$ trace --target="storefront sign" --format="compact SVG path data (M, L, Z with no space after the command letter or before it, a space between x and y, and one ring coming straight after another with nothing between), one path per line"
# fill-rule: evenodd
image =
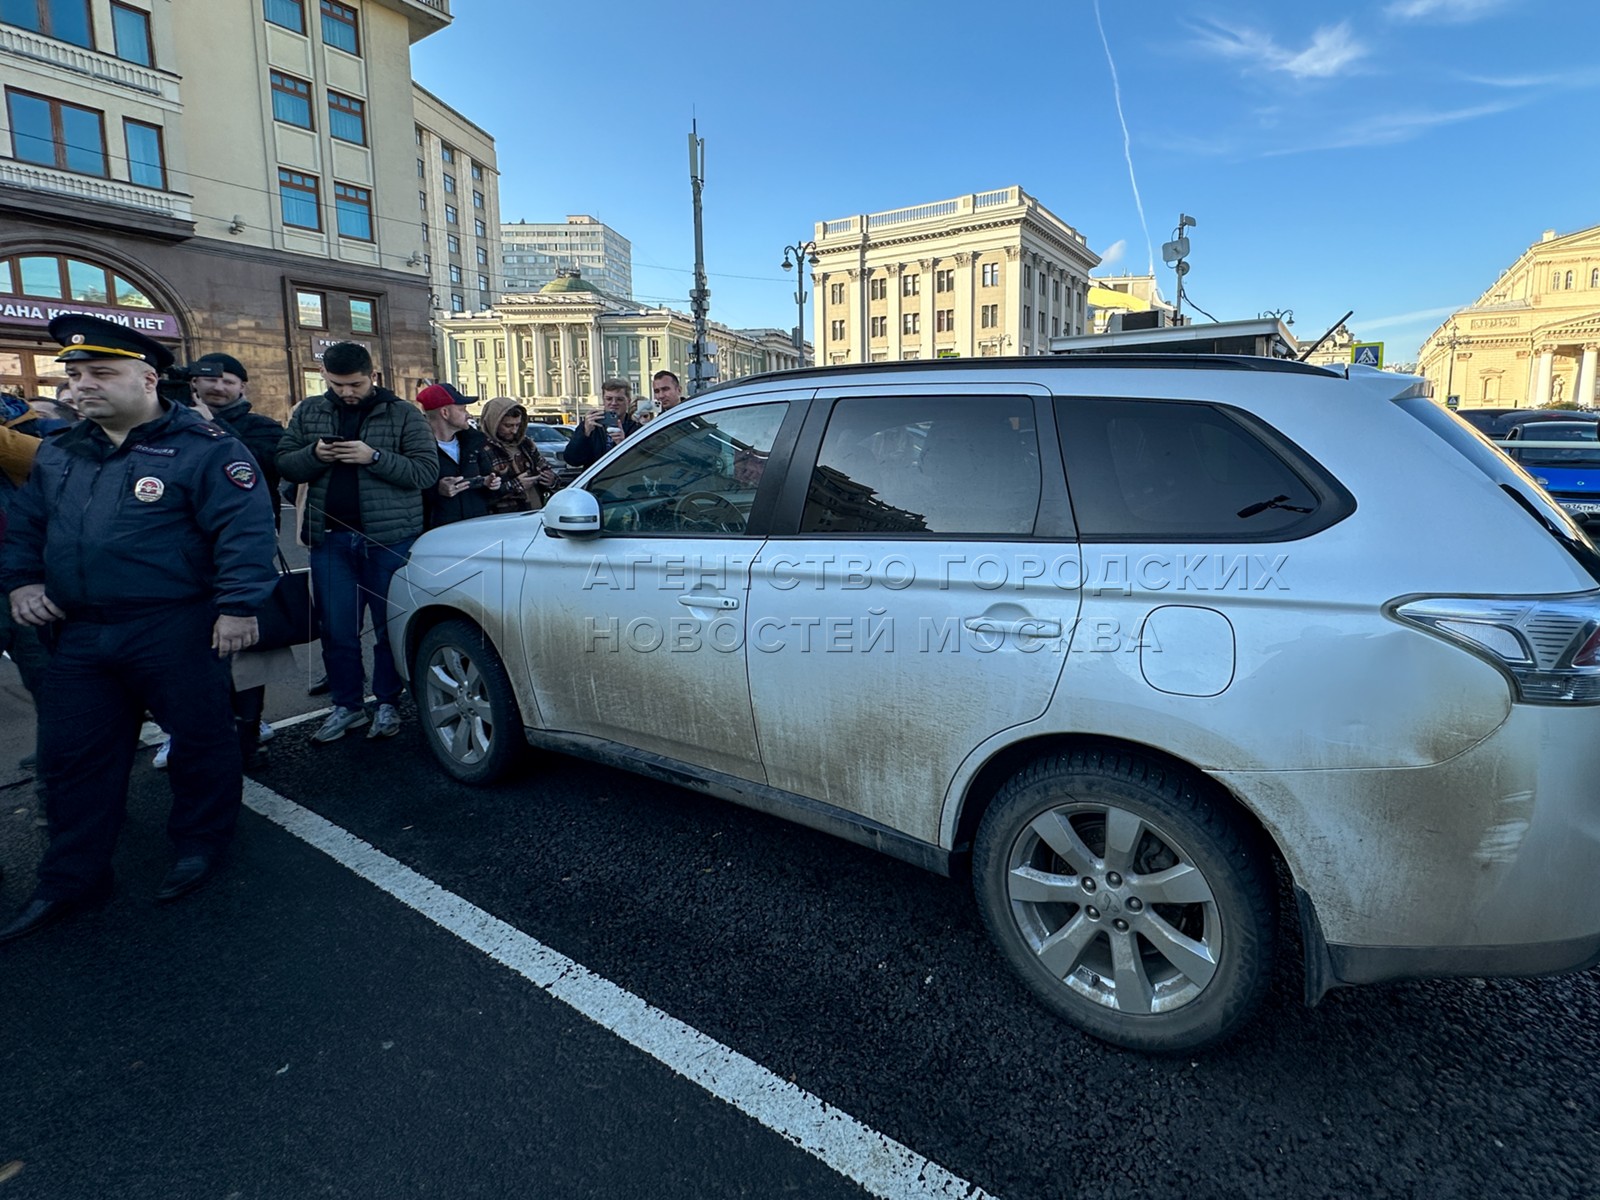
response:
M0 324L39 328L47 326L51 320L60 315L88 315L106 319L154 338L176 341L183 337L177 316L172 314L146 310L70 304L57 301L0 298Z
M312 359L320 364L326 350L332 346L348 342L362 347L368 351L369 356L372 352L372 346L368 342L353 338L334 338L312 337L311 342Z

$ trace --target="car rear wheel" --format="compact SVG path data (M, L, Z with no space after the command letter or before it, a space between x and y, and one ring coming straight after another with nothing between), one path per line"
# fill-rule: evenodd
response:
M482 630L467 620L449 620L430 629L420 642L413 670L414 690L426 739L444 769L457 780L473 785L490 783L504 776L527 748L520 713L505 667Z
M1005 958L1049 1008L1097 1038L1132 1050L1185 1052L1221 1040L1237 1030L1258 1008L1270 981L1277 916L1273 875L1260 839L1224 807L1196 777L1137 755L1079 752L1038 760L1003 788L984 817L974 846L974 887L985 924Z

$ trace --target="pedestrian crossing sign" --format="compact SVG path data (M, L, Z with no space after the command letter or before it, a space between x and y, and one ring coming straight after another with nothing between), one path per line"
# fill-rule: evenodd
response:
M1352 346L1351 353L1351 364L1381 368L1383 364L1383 357L1384 343L1380 342L1373 343L1357 343Z

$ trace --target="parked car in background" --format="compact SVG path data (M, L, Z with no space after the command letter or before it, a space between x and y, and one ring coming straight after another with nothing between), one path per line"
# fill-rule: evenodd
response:
M1540 420L1515 425L1505 434L1504 445L1510 457L1524 467L1563 509L1587 528L1600 524L1600 420L1569 420L1564 421Z
M1503 438L1516 426L1532 422L1553 421L1567 421L1586 418L1593 419L1595 415L1592 410L1532 408L1492 408L1457 409L1457 415L1490 438Z
M527 429L527 434L535 443L541 454L559 471L566 467L564 451L573 431L571 426L530 423Z
M739 380L681 404L620 445L534 514L480 518L423 534L390 590L392 648L415 691L425 737L444 771L470 785L502 777L529 747L582 755L773 813L943 873L967 877L997 951L1045 1006L1094 1036L1137 1050L1188 1051L1228 1036L1259 1008L1280 951L1280 897L1292 897L1308 1002L1337 986L1430 976L1528 975L1584 969L1600 960L1600 820L1600 552L1520 468L1428 397L1425 381L1369 369L1230 357L1092 355L823 367Z

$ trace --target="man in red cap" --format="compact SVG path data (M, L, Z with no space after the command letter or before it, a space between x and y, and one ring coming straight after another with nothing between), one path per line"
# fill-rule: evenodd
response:
M417 397L438 445L440 477L435 487L424 494L426 528L430 529L486 514L490 511L490 497L503 486L488 448L486 435L469 424L466 406L476 399L462 394L450 384L433 384L420 390Z

